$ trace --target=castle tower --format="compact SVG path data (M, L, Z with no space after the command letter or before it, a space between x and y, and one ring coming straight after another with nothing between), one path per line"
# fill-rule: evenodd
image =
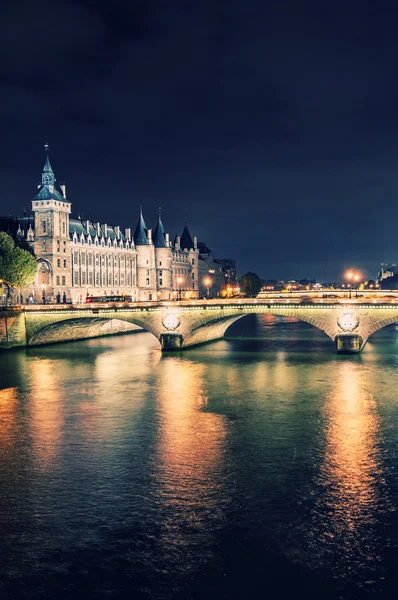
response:
M155 249L155 262L156 274L157 296L159 300L168 300L172 298L172 249L168 239L170 237L165 233L161 217L161 213L159 208L158 221L153 234L153 242Z
M146 227L141 208L138 222L133 236L137 252L137 274L138 300L140 301L157 300L155 260L155 249L152 240L152 231Z
M195 298L199 298L199 289L200 285L199 276L199 253L197 245L197 237L192 238L186 223L183 232L179 240L179 246L181 251L188 255L187 259L190 266L190 279L185 281L184 286L191 291L190 292L191 297Z
M35 232L33 247L39 266L36 287L36 301L54 301L58 293L62 298L65 293L66 300L70 301L71 275L69 229L69 217L71 210L71 204L66 198L65 185L61 191L56 188L56 179L49 158L49 147L46 143L45 148L46 155L45 162L38 191L32 201L32 208L35 224L34 228Z

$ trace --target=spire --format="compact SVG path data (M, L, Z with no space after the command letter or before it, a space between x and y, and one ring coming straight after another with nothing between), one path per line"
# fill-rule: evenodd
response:
M189 231L187 225L185 225L182 235L181 234L180 245L181 249L192 249L194 248L194 244L193 242Z
M161 218L161 209L159 206L159 212L158 221L153 234L153 243L156 248L165 248L166 246L164 233L165 233L163 225Z
M142 210L142 206L140 206L140 215L134 234L134 242L136 246L141 245L148 245L148 239L146 234L147 228L143 217Z
M45 143L44 147L46 154L46 158L44 166L42 173L42 186L54 186L55 182L55 176L53 171L51 165L49 158L49 145Z

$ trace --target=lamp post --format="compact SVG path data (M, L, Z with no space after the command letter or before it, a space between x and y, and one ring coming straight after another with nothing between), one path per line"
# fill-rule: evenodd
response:
M45 291L46 289L46 285L44 284L42 284L42 303L45 304L46 302L46 295Z
M209 293L211 281L209 277L207 277L204 279L204 283L206 287L207 291L207 298L209 301Z
M9 286L7 282L6 282L2 279L0 279L0 286L2 289L4 284L7 288L7 295L6 293L5 298L3 301L3 305L7 306L8 302L9 290ZM3 293L2 291L2 295L3 297Z
M350 281L350 284L348 284L349 290L349 299L351 299L352 295L352 291L351 282L353 282L352 286L353 285L358 284L358 283L360 279L360 273L352 270L348 270L345 275L346 279ZM357 291L357 287L356 290L356 299L358 296Z
M178 285L178 300L181 300L181 288L182 278L180 275L177 279Z

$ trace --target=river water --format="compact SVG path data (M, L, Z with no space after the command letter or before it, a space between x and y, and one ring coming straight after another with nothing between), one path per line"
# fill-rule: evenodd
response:
M398 326L391 326L374 335L360 356L336 356L332 342L321 332L305 324L264 315L244 319L230 327L227 339L181 353L162 356L152 334L139 334L43 347L0 355L0 598L131 598L135 599L340 598L395 598L398 537Z

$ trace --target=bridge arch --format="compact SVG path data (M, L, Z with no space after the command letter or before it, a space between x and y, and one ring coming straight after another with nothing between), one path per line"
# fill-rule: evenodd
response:
M377 321L370 322L367 326L364 332L364 343L369 339L369 337L378 331L390 325L398 323L398 315L396 316L392 316L385 318L383 318Z
M115 334L143 331L150 333L160 342L156 331L151 331L147 323L140 322L136 323L126 319L114 318L107 318L100 316L87 316L78 318L55 319L50 322L43 322L38 326L33 328L29 328L27 332L27 345L32 346L78 340Z
M244 317L253 314L264 314L292 318L298 321L307 323L323 332L334 342L336 334L336 328L329 314L321 316L315 311L310 311L306 312L285 307L254 306L248 307L224 307L217 310L204 311L196 317L192 316L190 320L189 327L185 326L181 327L181 332L183 340L181 346L186 347L222 338L231 324Z

